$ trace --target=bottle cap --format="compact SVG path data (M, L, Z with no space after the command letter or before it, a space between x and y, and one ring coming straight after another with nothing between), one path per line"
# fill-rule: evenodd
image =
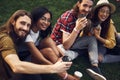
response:
M74 74L75 76L81 78L83 75L81 72L77 71L75 71Z

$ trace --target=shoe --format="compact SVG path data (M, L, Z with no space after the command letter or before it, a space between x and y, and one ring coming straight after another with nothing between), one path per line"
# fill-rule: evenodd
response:
M94 66L93 67L86 69L87 73L94 79L97 80L107 80L101 73L100 69L98 67Z

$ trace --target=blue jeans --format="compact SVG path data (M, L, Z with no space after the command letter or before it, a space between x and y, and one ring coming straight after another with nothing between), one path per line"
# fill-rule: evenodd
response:
M120 51L120 34L117 34L116 37L116 45L113 49L109 49L104 46L103 45L102 43L98 42L98 53L102 55L103 57L102 63L107 63L120 62L120 57L119 51L120 53L119 49ZM118 53L119 55L117 55Z
M79 51L80 50L87 49L88 51L89 59L92 65L93 64L99 63L98 62L98 54L97 41L95 37L93 36L86 36L82 37L78 37L75 42L70 49L74 51ZM82 52L77 52L80 53Z
M116 37L117 46L120 46L120 34L117 34Z

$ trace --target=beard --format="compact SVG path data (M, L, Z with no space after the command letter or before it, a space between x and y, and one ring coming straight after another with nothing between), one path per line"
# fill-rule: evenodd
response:
M20 28L17 32L16 30L16 34L17 34L19 38L23 38L27 36L29 32L29 31L21 29Z

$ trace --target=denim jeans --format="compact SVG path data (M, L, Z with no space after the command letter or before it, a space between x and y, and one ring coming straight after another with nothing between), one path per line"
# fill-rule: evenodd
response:
M93 36L86 36L82 37L78 37L75 42L70 49L74 51L77 51L78 49L78 51L83 49L87 49L88 51L89 59L91 63L91 64L95 64L98 63L98 54L97 41L95 37ZM79 51L78 53L80 53Z
M104 46L103 45L102 43L98 42L98 53L104 56L103 57L102 63L107 63L120 62L120 55L117 55L120 51L119 52L120 48L120 34L117 34L116 37L116 46L112 49L108 49Z
M116 36L117 47L118 46L120 46L120 34L119 32Z

